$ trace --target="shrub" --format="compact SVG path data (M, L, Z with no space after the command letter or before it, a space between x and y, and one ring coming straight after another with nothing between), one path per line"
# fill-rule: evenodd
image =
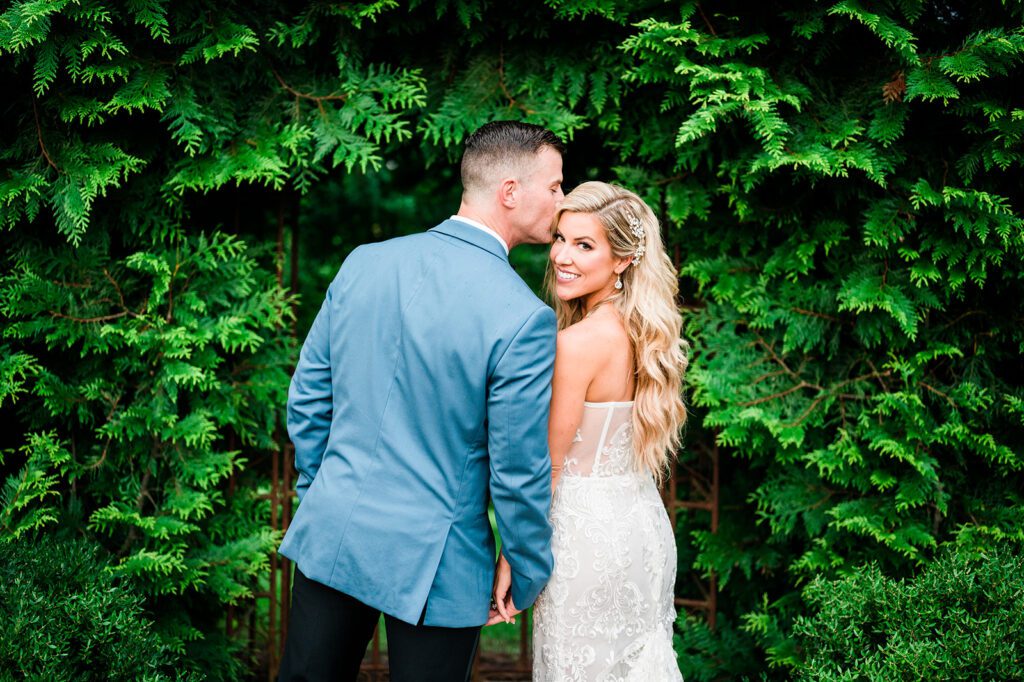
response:
M816 579L805 589L805 597L815 614L797 619L794 632L804 651L805 664L796 678L804 680L1000 679L1024 679L1024 561L1015 542L1002 541L979 550L951 542L935 561L912 578L896 579L884 575L876 563L869 563L845 578L833 580Z
M83 539L59 540L47 535L35 540L27 537L0 544L0 612L5 616L0 622L0 679L24 679L57 682L64 680L138 680L153 681L183 679L175 672L179 656L163 643L141 608L142 599L127 582L115 577L101 558L99 548Z

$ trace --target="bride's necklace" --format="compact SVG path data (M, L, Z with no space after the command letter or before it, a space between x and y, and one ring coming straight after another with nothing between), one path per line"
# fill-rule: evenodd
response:
M592 307L590 309L583 317L582 319L586 319L590 317L596 310L604 304L622 295L618 293L614 293L601 300Z

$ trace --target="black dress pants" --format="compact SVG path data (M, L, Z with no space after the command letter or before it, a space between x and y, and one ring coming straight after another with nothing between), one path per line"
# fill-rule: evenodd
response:
M282 682L350 682L356 680L361 662L380 616L380 612L347 595L308 578L295 569L288 634L278 680ZM468 682L472 665L480 633L480 627L452 628L409 624L385 614L391 682Z

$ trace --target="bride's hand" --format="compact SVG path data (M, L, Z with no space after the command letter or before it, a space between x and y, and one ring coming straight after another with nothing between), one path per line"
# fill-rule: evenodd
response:
M511 582L511 566L503 555L499 555L499 559L496 566L492 595L491 607L488 620L486 625L491 625L498 622L515 623L514 616L518 613L512 601L510 592Z

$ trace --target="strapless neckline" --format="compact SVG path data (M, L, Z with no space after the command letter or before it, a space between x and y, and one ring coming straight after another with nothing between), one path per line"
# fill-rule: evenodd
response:
M634 404L633 400L628 401L606 401L602 402L584 401L584 406L593 407L605 407L630 406Z

